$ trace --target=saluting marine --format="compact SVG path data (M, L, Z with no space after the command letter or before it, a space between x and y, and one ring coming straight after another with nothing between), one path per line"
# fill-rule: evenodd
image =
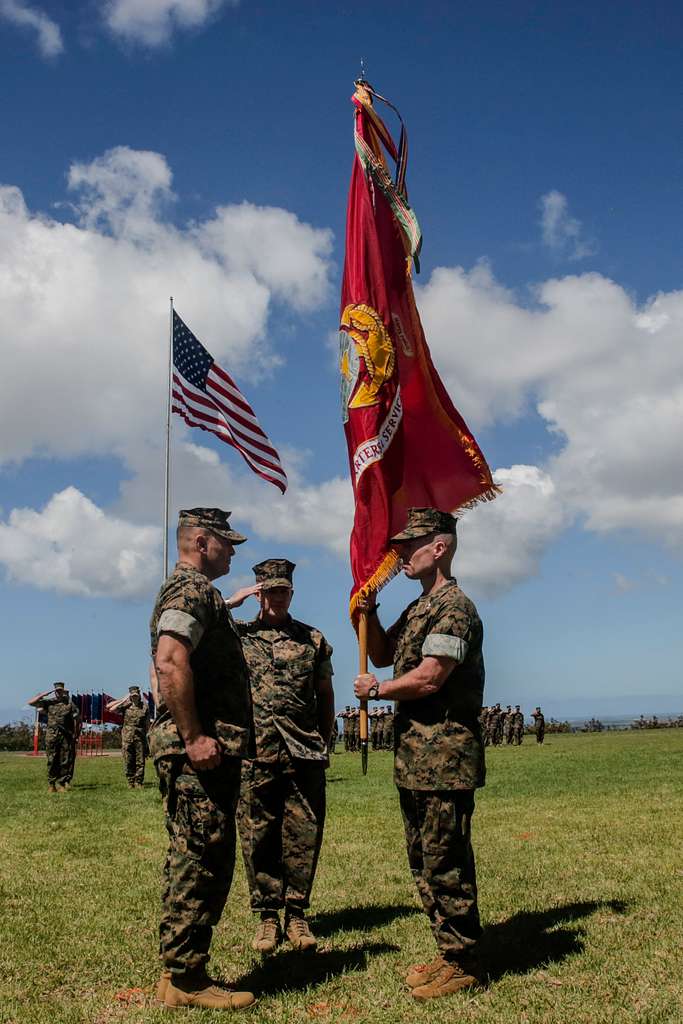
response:
M124 713L121 733L124 773L130 788L143 788L147 740L147 734L149 727L149 711L146 701L143 700L139 686L131 685L127 696L107 703L107 711Z
M544 742L545 726L545 718L540 708L541 707L536 707L532 713L531 717L534 719L536 739L537 744L541 744Z
M27 702L30 706L47 711L47 723L45 736L48 782L48 792L53 792L70 790L74 772L76 742L80 729L80 714L63 682L55 682L52 690L44 691Z
M251 595L260 597L260 614L251 622L237 622L249 671L255 730L255 756L243 762L238 822L252 911L260 917L252 947L262 954L272 954L283 938L279 913L284 910L284 932L294 950L313 951L317 944L306 920L323 833L325 814L325 769L328 763L328 745L334 721L332 649L318 629L292 618L288 611L292 600L294 563L273 557L254 566L256 583L227 599L230 606L235 608Z

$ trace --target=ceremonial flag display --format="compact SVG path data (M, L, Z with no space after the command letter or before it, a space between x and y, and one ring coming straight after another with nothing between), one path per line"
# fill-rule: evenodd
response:
M408 202L406 186L407 139L403 128L398 148L373 106L373 96L382 100L366 82L358 82L352 101L355 107L355 155L347 210L346 249L341 299L340 356L342 409L355 502L355 516L350 547L353 582L351 612L353 616L359 595L381 588L399 569L399 560L389 538L405 526L408 507L432 506L451 512L494 497L498 489L478 445L450 399L432 363L413 295L410 269L420 254L421 235L417 219ZM395 180L390 176L385 153L396 163Z
M173 350L172 411L181 416L189 426L209 431L237 450L254 472L277 487L284 493L287 486L287 479L277 452L261 427L250 405L228 373L215 363L211 355L192 333L177 313L173 310Z

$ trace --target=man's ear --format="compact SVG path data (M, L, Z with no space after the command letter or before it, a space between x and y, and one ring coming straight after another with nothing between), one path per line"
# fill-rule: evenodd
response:
M208 539L207 535L202 533L198 533L194 539L194 543L195 549L203 554L205 554L208 548Z

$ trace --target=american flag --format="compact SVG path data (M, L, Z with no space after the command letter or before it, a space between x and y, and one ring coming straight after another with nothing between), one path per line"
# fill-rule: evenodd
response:
M287 486L287 478L280 461L279 455L262 429L251 407L230 376L215 361L174 310L173 315L173 353L172 410L180 415L188 425L209 431L238 450L253 471L276 486L284 493Z

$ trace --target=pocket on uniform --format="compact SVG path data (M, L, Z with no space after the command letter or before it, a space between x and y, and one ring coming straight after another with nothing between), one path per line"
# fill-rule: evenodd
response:
M181 775L176 781L176 803L175 826L178 834L186 844L189 851L201 856L207 845L219 841L222 834L224 817L223 813L206 794L199 781L194 777Z
M291 677L306 677L313 673L315 661L315 655L313 651L309 649L288 658L281 657L276 660L276 666L280 669L286 671Z

